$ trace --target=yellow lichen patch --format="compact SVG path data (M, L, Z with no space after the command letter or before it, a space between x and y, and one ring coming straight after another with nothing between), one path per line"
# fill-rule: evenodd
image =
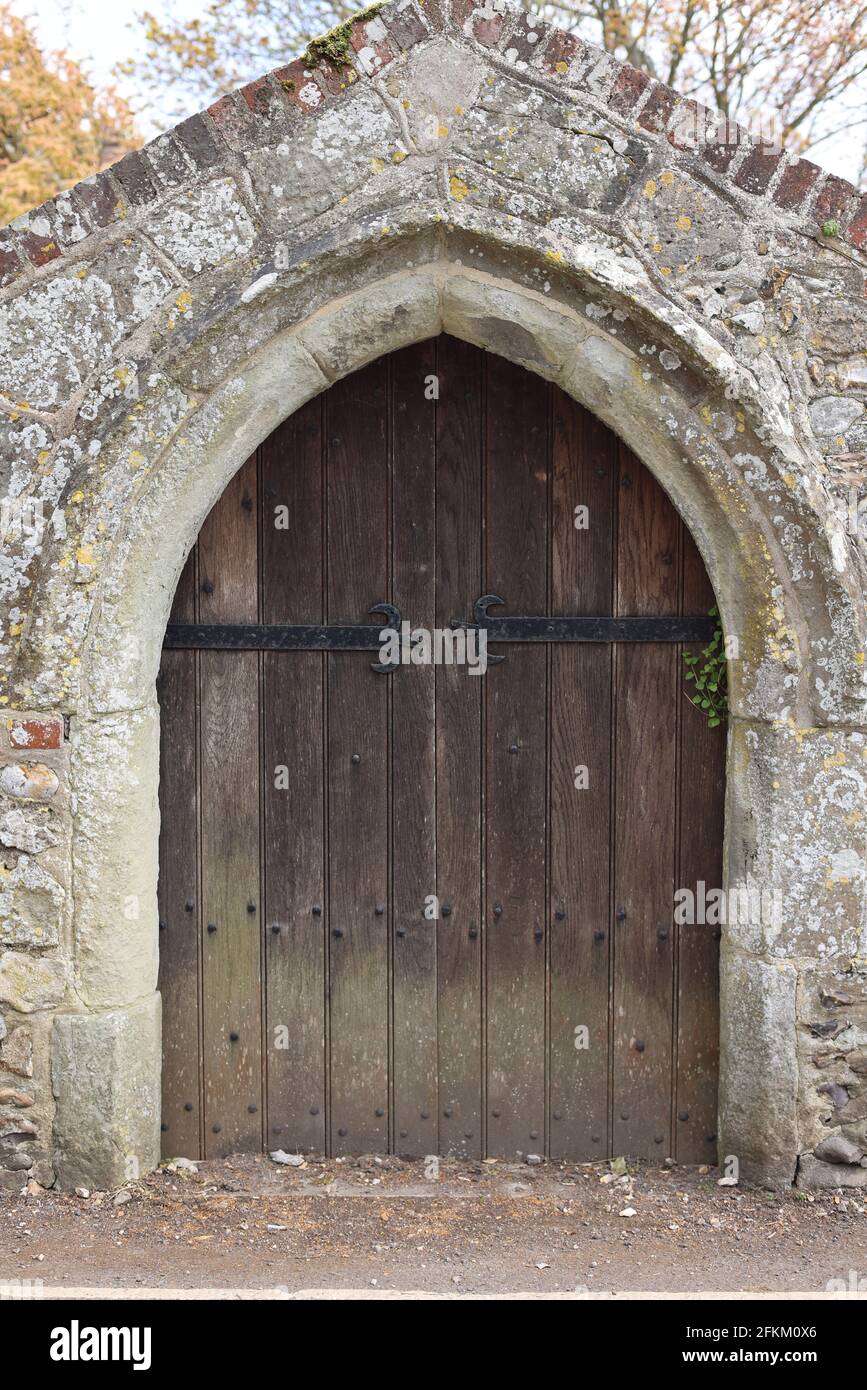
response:
M857 665L864 665L865 661L865 652L858 652L855 656L855 661Z
M465 180L455 173L450 173L449 178L449 184L451 195L456 201L461 202L469 195L470 189Z
M438 138L447 138L449 134L449 127L442 125L438 125L437 132Z
M670 187L674 181L674 174L670 171L663 171L660 175L660 183L666 187Z
M666 276L671 275L672 271L672 267L666 266L660 266L660 273Z
M827 770L837 767L841 767L846 765L847 762L846 753L841 749L838 753L826 756L823 760L823 767Z
M783 476L784 482L789 489L794 489L796 486L796 479L794 475L790 473L785 473Z
M546 252L546 258L559 263L562 259L562 253L558 250L550 250Z
M381 158L377 157L370 160L370 167L372 172L376 175L378 175L382 173L385 167L384 161Z
M406 150L398 149L393 152L391 157L393 163L398 164L404 161L408 156Z
M645 184L643 191L644 196L649 200L654 198L658 190L658 186L655 180L649 179Z
M404 110L408 110L411 109L411 103L409 99L405 97L402 100L401 104Z
M89 566L95 563L92 547L89 543L76 548L76 560L79 564Z
M23 630L23 623L19 622L10 625L9 634L12 637L17 637Z
M144 454L137 450L134 450L130 452L128 460L129 466L134 469L137 469L147 462Z
M688 216L684 214L678 217L675 223L676 228L681 231L689 231L692 227L692 219Z
M175 299L175 307L182 313L187 312L192 305L192 294L188 291L181 291Z
M568 65L565 61L561 60L555 64L555 70L558 75L563 75L568 72Z
M462 106L457 105L454 107L453 114L456 116L461 116L464 114L464 110Z

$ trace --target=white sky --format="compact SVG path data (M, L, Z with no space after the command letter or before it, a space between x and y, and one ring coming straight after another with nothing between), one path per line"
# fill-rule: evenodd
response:
M24 17L33 20L40 42L47 48L66 47L99 84L113 79L113 66L131 55L135 48L137 29L134 20L135 13L145 8L160 16L194 16L205 8L202 0L11 0L11 8ZM823 142L811 156L826 170L858 182L863 136L863 132L844 134ZM141 118L140 127L147 136L156 134L161 124L157 115L155 125ZM118 85L136 104L134 87L121 81Z

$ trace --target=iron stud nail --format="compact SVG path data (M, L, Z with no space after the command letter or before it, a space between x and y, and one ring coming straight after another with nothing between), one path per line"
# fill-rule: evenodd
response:
M375 916L382 916L385 910L384 906L381 904L377 904L375 908Z
M272 924L271 929L272 934L280 934L281 928L279 924Z
M622 1121L629 1121L629 1112L621 1112L620 1117Z
M312 911L313 916L320 916L322 912L322 908L320 904L313 904Z
M495 918L499 918L502 914L503 909L501 904L495 903L493 910L493 914Z
M341 1137L347 1137L348 1131L344 1128L338 1128L338 1135Z
M654 1143L659 1144L663 1142L665 1136L659 1135L654 1135Z
M561 921L565 919L566 915L565 910L561 908L556 910L555 915L556 920Z
M256 910L257 910L255 902L249 900L247 906L247 911L249 915L255 914Z
M406 1138L408 1134L408 1131L404 1129L400 1129L400 1137L402 1138Z
M553 1114L553 1118L555 1121L559 1121L563 1118L561 1112L555 1111Z
M236 1031L230 1032L230 1040L233 1042L237 1042L239 1039L239 1034Z
M451 1118L453 1114L452 1108L448 1108L443 1111L443 1113L446 1118Z
M243 509L249 512L253 510L253 501L249 494L245 493L241 502Z
M429 1119L429 1112L425 1111L420 1111L420 1117L423 1121Z
M357 753L353 753L351 756L351 764L355 765L359 764L361 760L361 756Z
M403 928L398 928L396 932L397 936L402 938L406 936L406 930Z
M622 906L617 908L615 916L616 916L616 920L621 922L625 920L627 915L625 908L624 909Z
M466 1131L463 1136L467 1139L471 1139L473 1136L473 1132L471 1131Z
M600 1137L600 1136L596 1135L598 1136L591 1136L591 1140L593 1143L597 1143L601 1142Z
M375 1110L376 1117L383 1117L385 1113L384 1109L378 1106Z
M251 1104L247 1106L248 1113L253 1114L257 1113L258 1106L254 1104Z
M636 1040L634 1045L635 1049L638 1053L644 1053L646 1045L643 1040Z
M271 1131L276 1135L282 1134L282 1126L274 1126Z
M492 1111L492 1114L494 1118L499 1118L501 1114L500 1110L496 1109Z
M220 1133L222 1128L221 1124L217 1123L212 1126L212 1132L216 1134Z
M657 933L659 941L665 941L668 937L668 930L665 928L659 928Z
M476 939L478 936L478 930L474 927L469 929L468 935L470 939Z
M597 929L594 933L594 940L601 943L605 938L605 932Z
M529 1132L529 1137L534 1140L538 1139L538 1132L534 1130Z
M510 745L509 750L510 754L517 754L519 750L519 746L516 742Z
M192 913L194 909L194 902L192 899L188 899L185 903L185 911L188 913Z
M167 927L165 920L159 919L159 931L165 931Z
M214 585L212 581L206 579L202 582L201 587L202 592L209 595L214 592Z
M192 1102L186 1102L183 1109L187 1112L192 1112L194 1107Z
M343 936L343 930L339 928L335 928L332 933L335 938L339 938Z
M310 1108L310 1112L311 1116L317 1116L320 1112L319 1107L315 1106Z
M163 1122L160 1127L162 1132L167 1132L169 1127L167 1123Z
M443 904L441 910L441 914L443 918L450 916L452 910L450 904Z
M688 1110L683 1110L678 1113L678 1117L679 1121L684 1122L688 1121L689 1117L689 1113Z
M534 932L534 938L537 942L541 942L543 940L544 934L542 930L536 929Z
M207 930L209 934L214 934L217 930L216 924L208 922L207 926Z

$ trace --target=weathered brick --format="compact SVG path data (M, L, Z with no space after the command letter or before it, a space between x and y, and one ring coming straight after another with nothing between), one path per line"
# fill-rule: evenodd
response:
M497 46L503 33L505 25L504 16L498 13L488 14L483 13L473 20L472 27L472 35L481 45L492 48Z
M32 265L41 266L59 257L63 250L48 205L25 214L17 219L11 224L17 236L18 245L22 253Z
M552 76L563 78L567 75L571 63L582 46L580 40L574 35L561 30L554 30L548 42L542 55L541 62L543 69Z
M503 45L505 56L512 62L530 64L549 33L549 26L532 14L520 15Z
M387 41L387 32L382 22L377 18L366 22L357 22L353 25L350 36L350 43L357 56L358 66L365 75L370 76L392 61L394 55Z
M71 191L70 196L74 204L79 207L94 228L105 228L111 225L123 215L123 208L118 196L118 192L107 172L102 172L76 185Z
M223 158L223 153L205 119L202 115L198 114L181 123L171 134L199 170L206 171L220 164Z
M319 85L325 88L328 95L339 95L349 89L358 79L358 75L354 67L347 65L338 66L328 61L318 63L316 70L316 75Z
M812 190L821 171L817 165L806 159L799 159L787 166L773 195L773 202L785 210L794 210L801 207L808 195Z
M846 239L859 250L867 249L867 192L862 197L857 211L846 232Z
M7 718L6 723L10 746L14 749L41 750L61 748L63 738L63 716L49 715L18 719Z
M240 94L251 112L260 115L267 115L274 98L274 92L269 83L267 76L263 76L247 84L240 89ZM277 72L273 76L278 77Z
M828 221L844 222L857 190L847 181L833 175L828 177L816 200L814 212L817 221L821 225Z
M673 112L677 99L676 94L669 88L660 84L656 84L638 118L638 124L643 128L654 133L662 133L666 128Z
M465 24L476 7L475 0L452 0L451 10L452 20L455 27L462 31Z
M132 151L112 167L112 174L120 186L128 203L133 207L143 205L153 200L157 195L157 189L152 170L140 151Z
M647 87L650 80L647 74L629 66L625 66L621 70L608 99L608 104L612 110L622 114L627 114L632 111Z
M297 60L292 63L275 71L273 76L288 101L303 112L308 113L315 111L324 104L326 97L321 87L314 78L313 72L302 60Z
M737 186L750 193L758 195L766 192L784 157L782 150L760 145L752 148L736 174L734 181Z
M407 50L428 35L429 29L411 0L404 0L395 8L390 10L385 21L390 36L401 50Z
M705 142L711 115L709 109L692 99L676 101L674 113L667 132L667 139L676 149L697 151Z
M729 168L740 148L746 134L732 122L720 117L716 123L711 119L705 141L698 148L703 160L719 173L725 173Z
M17 248L15 235L10 228L0 228L0 288L4 288L15 280L24 271L24 262L19 253Z

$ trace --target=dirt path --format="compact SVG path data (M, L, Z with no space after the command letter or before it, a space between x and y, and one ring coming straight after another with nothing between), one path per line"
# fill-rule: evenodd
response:
M863 1279L867 1289L867 1193L770 1195L757 1190L718 1187L716 1170L637 1168L619 1179L604 1166L479 1164L442 1161L438 1181L427 1180L424 1163L389 1159L310 1161L302 1168L279 1167L266 1157L243 1157L198 1165L198 1172L162 1171L118 1193L69 1196L36 1190L0 1195L0 1284L5 1279L40 1279L45 1285L162 1288L410 1289L449 1293L556 1292L591 1290L818 1292L831 1280Z

